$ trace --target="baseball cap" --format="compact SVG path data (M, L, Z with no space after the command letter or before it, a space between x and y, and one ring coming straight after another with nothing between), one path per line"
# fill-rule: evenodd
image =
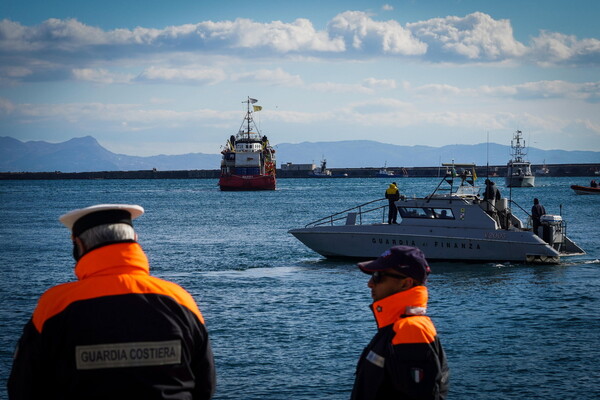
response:
M404 275L412 278L421 283L425 283L429 274L431 271L424 254L421 250L415 247L405 246L394 246L383 253L375 260L358 263L358 267L365 273L372 274L377 271L394 270Z

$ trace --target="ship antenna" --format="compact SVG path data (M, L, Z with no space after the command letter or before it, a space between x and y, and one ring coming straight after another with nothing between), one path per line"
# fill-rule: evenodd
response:
M250 140L250 107L249 109L250 102L250 98L248 95L247 106L247 139Z
M486 173L488 180L489 178L489 131L487 131L487 147L486 151L487 155L486 156Z

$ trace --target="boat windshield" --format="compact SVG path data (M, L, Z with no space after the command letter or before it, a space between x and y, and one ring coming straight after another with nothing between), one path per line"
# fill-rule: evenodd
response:
M479 188L474 186L460 185L457 189L455 193L458 195L463 196L477 196L479 192Z
M444 219L455 219L452 209L448 208L441 208L419 207L398 207L398 209L402 218L407 218Z

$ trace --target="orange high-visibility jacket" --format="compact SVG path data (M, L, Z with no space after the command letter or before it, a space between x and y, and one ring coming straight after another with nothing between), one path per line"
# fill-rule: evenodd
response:
M8 385L10 399L163 399L209 399L215 391L215 376L213 356L203 318L192 296L176 284L150 276L148 259L136 242L123 242L100 247L84 255L74 268L79 281L54 286L41 296L31 319L26 325L17 349Z
M427 290L425 286L417 286L390 296L373 303L371 307L377 323L378 331L361 355L357 366L356 375L352 396L352 400L377 399L422 399L441 400L446 398L448 387L448 369L445 354L432 321L423 314L427 304Z

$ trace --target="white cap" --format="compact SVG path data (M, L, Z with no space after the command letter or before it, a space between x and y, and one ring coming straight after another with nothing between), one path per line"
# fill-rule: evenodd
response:
M126 211L130 214L130 221L140 216L144 213L144 209L140 205L118 204L101 204L79 209L73 210L59 217L59 221L65 225L68 229L72 230L75 223L83 217L94 213L106 211L113 211L117 210ZM115 222L110 220L105 223Z

